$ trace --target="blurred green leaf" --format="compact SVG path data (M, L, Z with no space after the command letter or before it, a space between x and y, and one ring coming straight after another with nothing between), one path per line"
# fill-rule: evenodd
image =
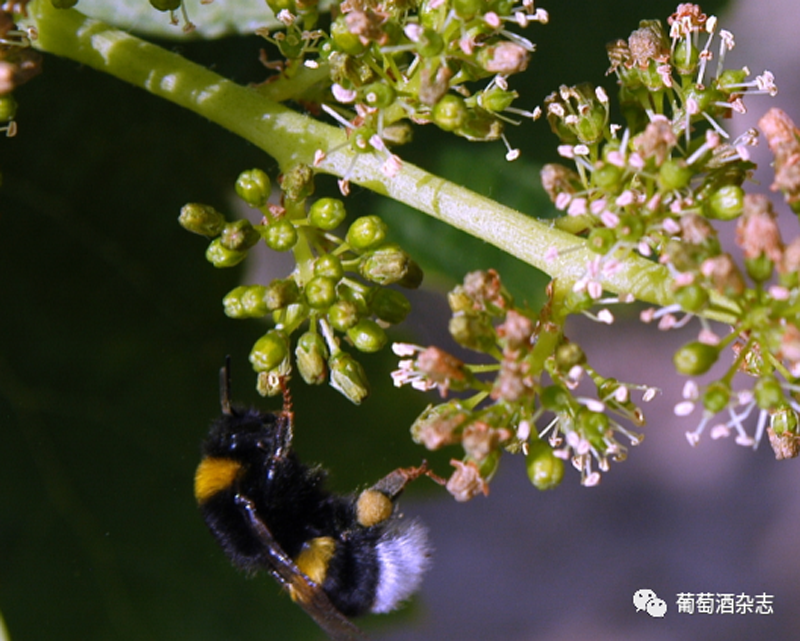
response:
M178 24L171 24L169 12L161 12L153 8L147 0L80 0L76 8L84 14L138 34L167 39L192 39L202 38L211 39L234 35L250 34L263 27L273 29L283 26L276 19L264 0L217 0L203 5L200 0L183 0L189 17L196 29L189 33L183 32L183 20ZM324 11L333 3L329 0L322 0L319 10Z

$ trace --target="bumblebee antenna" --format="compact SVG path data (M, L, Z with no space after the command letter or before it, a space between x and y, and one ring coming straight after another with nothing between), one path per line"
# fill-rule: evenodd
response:
M220 390L220 402L222 413L226 415L232 415L230 389L231 391L230 360L230 355L226 355L224 365L220 370L220 376L219 380Z

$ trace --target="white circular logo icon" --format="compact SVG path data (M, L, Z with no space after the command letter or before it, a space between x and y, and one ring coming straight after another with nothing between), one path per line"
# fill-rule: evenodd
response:
M646 611L651 617L660 618L664 617L667 609L667 605L665 601L657 597L656 593L652 590L648 589L638 589L633 596L633 602L637 612Z

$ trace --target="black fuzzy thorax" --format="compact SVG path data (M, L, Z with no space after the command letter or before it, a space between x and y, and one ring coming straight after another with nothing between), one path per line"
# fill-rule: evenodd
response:
M348 616L363 614L369 610L375 596L379 574L379 565L376 546L386 528L385 523L366 528L357 522L354 497L334 495L324 487L326 475L322 468L308 466L300 462L290 447L291 427L288 415L232 408L230 414L224 414L213 423L201 450L204 457L232 459L241 464L242 470L232 485L212 496L201 504L201 512L208 526L232 563L250 574L270 567L269 551L252 526L245 512L236 501L237 493L253 501L257 514L282 550L291 558L296 558L304 544L317 537L332 537L337 544L322 587L335 607Z

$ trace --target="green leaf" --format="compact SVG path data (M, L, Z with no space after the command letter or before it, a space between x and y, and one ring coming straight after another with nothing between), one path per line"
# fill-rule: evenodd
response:
M273 13L263 0L216 0L209 4L201 4L200 0L183 0L189 18L197 29L189 33L184 32L182 19L179 24L171 24L169 14L154 9L147 0L80 0L76 8L84 14L137 34L160 38L175 39L199 38L211 39L234 35L253 34L256 29L264 27L275 29L282 26L275 18ZM322 0L319 11L324 12L330 7L330 0Z

